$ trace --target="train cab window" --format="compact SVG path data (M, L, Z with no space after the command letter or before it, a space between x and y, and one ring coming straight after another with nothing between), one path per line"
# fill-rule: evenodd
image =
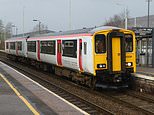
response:
M15 42L10 42L10 49L15 50Z
M132 35L128 34L126 34L125 37L125 44L126 42L125 47L126 52L132 52L133 50L133 39Z
M55 54L55 41L41 41L41 45L40 43L41 49L41 53L48 54L56 55Z
M63 50L63 56L70 57L77 58L77 40L63 40L63 48L62 46Z
M99 54L100 53L105 53L106 51L106 39L105 35L101 34L99 34L95 36L95 52Z
M22 48L22 42L17 42L18 51L19 49L21 52Z
M27 44L27 50L30 52L36 52L36 41L28 41Z

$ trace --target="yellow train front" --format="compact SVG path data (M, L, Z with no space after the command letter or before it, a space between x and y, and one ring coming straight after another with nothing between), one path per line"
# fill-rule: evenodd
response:
M136 72L136 55L135 36L133 32L129 30L121 29L112 29L110 30L98 31L93 35L94 51L93 50L94 58L94 63L95 67L94 68L96 77L93 79L93 83L96 84L97 87L113 87L117 86L122 87L127 87L131 82L133 78L130 74Z

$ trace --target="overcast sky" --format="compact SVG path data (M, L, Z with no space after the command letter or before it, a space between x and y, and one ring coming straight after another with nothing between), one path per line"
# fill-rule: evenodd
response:
M33 19L35 19L40 20L43 24L48 26L48 29L58 31L63 30L61 31L68 30L69 30L69 2L70 0L0 0L0 19L3 20L4 24L8 23L6 22L11 22L18 27L18 32L21 33L23 32L23 17L24 17L24 31L27 32L32 31L33 27L39 22L34 22ZM147 15L147 0L71 0L71 27L73 29L77 29L85 27L89 27L98 26L104 24L105 21L114 15L119 13L124 12L124 8L127 7L129 11L129 15L132 17L136 17L143 16ZM150 14L154 15L154 1L152 1L150 5ZM24 12L24 16L23 16L23 12Z

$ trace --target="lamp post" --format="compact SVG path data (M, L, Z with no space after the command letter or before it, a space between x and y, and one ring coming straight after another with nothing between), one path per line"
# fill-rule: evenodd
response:
M126 6L125 9L125 29L129 28L128 27L128 12L126 11L128 11Z
M128 27L128 10L126 6L124 6L124 10L125 20L125 29L129 28ZM116 5L123 6L123 4L117 3L116 4Z
M14 27L15 27L15 34L17 38L17 33L18 29L17 26L13 25L11 26Z
M146 0L148 3L148 12L147 25L148 29L150 25L149 24L149 20L150 8L150 2L153 0ZM149 51L148 53L149 47L149 36L146 41L147 41L147 47L146 45L147 55L147 67L149 63Z
M25 18L24 20L25 16L25 6L23 6L23 39L25 35L24 34L25 23L24 25L25 22Z
M146 42L147 40L147 44L146 49L147 51L147 67L149 64L149 38L147 38ZM149 20L150 8L150 2L153 0L146 0L148 3L148 15L147 26L149 29L150 24L149 26Z
M40 33L41 29L40 31L41 27L40 29L41 23L39 20L35 20L35 19L32 21L38 21L39 23L39 35Z
M147 27L149 27L149 20L150 8L150 2L152 2L152 0L147 0L148 4L148 16L147 23Z
M69 29L71 30L72 29L72 25L71 18L72 17L71 14L71 7L72 5L71 0L69 0Z

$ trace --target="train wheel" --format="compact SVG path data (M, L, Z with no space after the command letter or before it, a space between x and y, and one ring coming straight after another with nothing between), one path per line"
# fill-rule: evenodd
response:
M95 90L96 86L96 81L97 81L96 77L92 76L91 79L90 88L93 90Z
M135 77L134 76L130 74L130 77L128 82L128 86L130 89L134 89L135 85Z

